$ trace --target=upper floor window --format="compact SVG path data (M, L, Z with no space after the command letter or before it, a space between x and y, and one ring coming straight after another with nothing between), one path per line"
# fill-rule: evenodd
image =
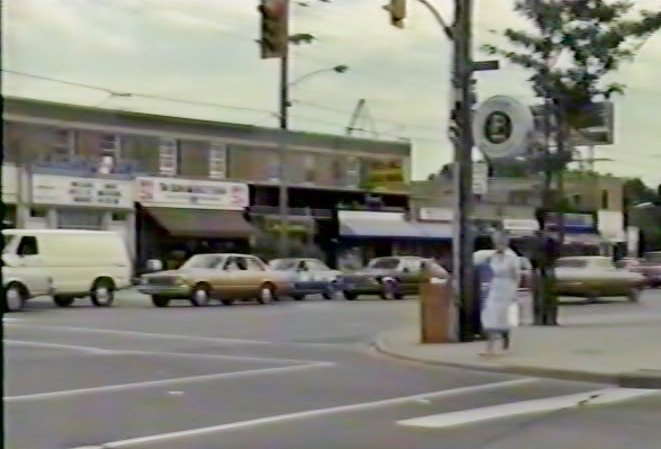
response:
M225 144L221 142L213 142L210 147L209 156L209 177L215 179L225 179L227 176L227 148Z
M174 176L178 174L179 170L179 147L177 139L165 138L161 138L159 142L159 173L163 175Z
M121 151L121 139L119 135L111 134L100 134L98 144L100 154L103 156L111 156L115 158L119 158Z
M360 186L361 177L362 173L362 167L361 160L356 157L351 157L347 159L346 166L345 187L356 188Z
M50 161L57 162L69 162L73 157L75 153L75 134L73 130L65 129L53 129L49 136L44 136L47 140L48 147L50 152L45 155Z
M580 207L582 202L582 198L581 195L577 194L574 194L572 198L573 205L577 207Z
M601 208L604 209L608 209L609 207L609 194L608 190L602 190L601 193Z
M316 179L316 161L314 155L304 155L304 183L315 183Z

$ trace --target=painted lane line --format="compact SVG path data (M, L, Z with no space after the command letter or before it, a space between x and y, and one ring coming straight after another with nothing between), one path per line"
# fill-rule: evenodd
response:
M294 364L327 363L326 361L295 359L242 356L219 354L189 353L150 351L115 350L89 346L46 343L36 341L5 339L5 344L18 346L37 347L79 351L85 353L103 355L153 355L161 357L182 357L208 359L231 360L267 363Z
M582 393L525 401L516 402L468 410L446 413L399 421L398 424L404 426L439 429L487 421L537 413L550 412L578 407L608 404L644 397L661 393L661 390L616 388L611 388Z
M53 326L34 324L28 324L24 322L22 323L7 323L7 326L16 327L26 327L49 330L56 330L83 333L93 333L124 336L133 336L146 338L167 339L203 342L233 344L262 345L273 345L273 342L255 340L208 337L199 337L173 334L153 333L134 331L93 328L58 326Z
M41 348L47 348L65 350L75 351L92 354L108 354L113 352L113 351L95 347L49 343L38 342L34 341L20 340L4 339L3 341L6 346L17 346Z
M114 385L84 388L51 392L12 396L6 396L3 400L7 403L27 402L81 396L89 394L95 394L106 393L116 391L124 391L145 388L157 387L191 383L213 381L223 379L228 379L280 373L322 368L327 367L334 366L334 363L316 363L311 364L281 367L275 367L240 371L174 378Z
M153 435L106 443L100 446L104 449L118 449L177 439L195 437L202 435L236 430L263 425L336 414L361 411L416 402L422 399L429 399L454 396L517 386L538 382L537 378L523 378L508 381L464 387L375 401L297 412L266 417L181 431Z

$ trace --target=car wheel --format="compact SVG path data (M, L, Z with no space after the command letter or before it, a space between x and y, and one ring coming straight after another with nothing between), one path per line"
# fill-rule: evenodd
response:
M156 295L152 295L151 299L154 306L160 308L168 307L170 300L171 299L160 296Z
M3 304L3 312L14 312L19 311L23 308L28 297L28 293L23 286L17 283L10 283L6 288L4 293Z
M60 296L57 295L53 297L53 299L54 303L59 307L69 307L74 303L75 299L74 297Z
M630 302L635 303L639 302L641 293L641 289L634 287L629 290L627 297Z
M94 284L90 293L91 300L93 305L97 307L108 307L112 306L114 299L114 286L112 280L105 278L97 279Z
M260 292L258 298L258 302L261 304L269 304L274 301L275 295L275 288L271 283L266 283L260 287Z
M204 307L209 305L211 299L210 288L207 284L201 283L196 285L192 292L191 297L191 302L193 306L198 307Z
M343 294L346 300L350 301L354 301L358 299L358 294L354 292L348 291L344 291Z
M383 289L380 295L381 299L386 300L392 300L397 299L397 283L393 281L389 280L382 284Z
M228 299L222 299L221 302L223 305L228 306L232 306L234 304L234 300Z
M292 299L294 299L296 301L301 301L305 300L306 296L307 295L296 294L294 295L292 295Z

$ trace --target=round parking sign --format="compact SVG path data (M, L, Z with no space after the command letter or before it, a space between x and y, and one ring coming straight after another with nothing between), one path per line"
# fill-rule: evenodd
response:
M521 155L527 151L531 136L534 129L534 119L530 108L513 98L504 96L496 96L490 98L481 104L474 118L473 131L477 147L490 159L512 158Z

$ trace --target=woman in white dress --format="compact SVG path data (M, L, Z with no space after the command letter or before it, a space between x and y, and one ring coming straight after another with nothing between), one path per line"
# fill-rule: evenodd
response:
M510 348L510 333L513 323L511 323L509 313L511 305L517 301L517 294L521 278L521 268L518 256L509 248L508 241L504 235L495 235L493 240L496 251L490 258L488 262L492 273L492 277L487 296L481 314L482 327L487 337L487 346L485 355L494 355L494 342L501 336L502 338L504 352Z

